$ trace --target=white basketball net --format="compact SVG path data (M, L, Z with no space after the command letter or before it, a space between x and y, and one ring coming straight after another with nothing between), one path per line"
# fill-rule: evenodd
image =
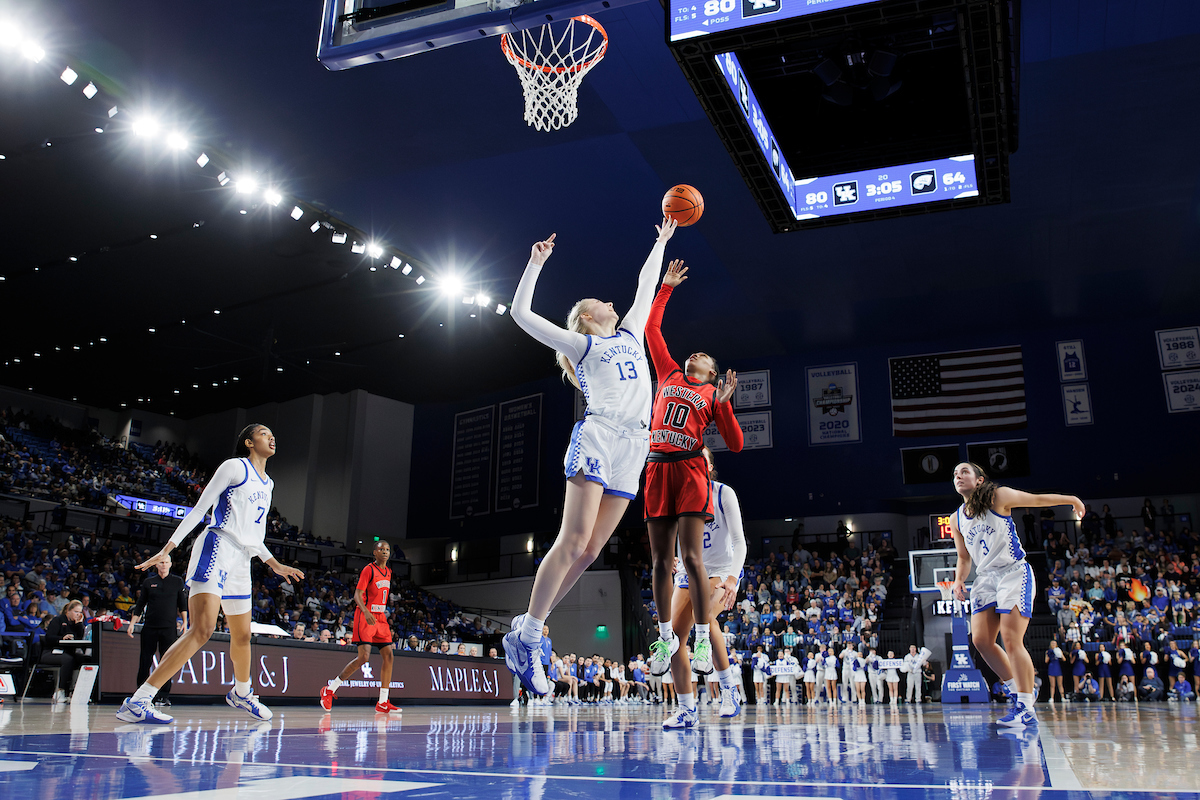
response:
M605 55L609 39L602 26L590 16L571 17L556 33L553 23L501 36L501 47L509 63L513 65L521 81L525 102L524 120L538 130L557 130L571 124L578 116L577 97L578 89L584 77Z

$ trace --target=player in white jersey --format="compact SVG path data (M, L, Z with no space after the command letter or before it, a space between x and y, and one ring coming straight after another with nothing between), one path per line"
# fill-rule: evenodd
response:
M742 574L747 548L738 498L732 488L717 481L712 451L705 446L701 451L707 463L713 501L714 520L705 524L702 555L712 593L709 627L709 640L712 646L714 673L720 685L720 717L733 717L740 713L736 679L724 638L717 620L718 614L733 608ZM687 573L682 566L677 544L676 567L671 605L671 625L682 643L692 628L694 620ZM664 723L664 729L694 727L698 716L683 699L680 704L680 709ZM681 646L671 659L671 669L677 674L688 674L690 659L686 646Z
M251 597L250 560L255 555L286 581L303 578L303 571L279 563L264 545L267 512L271 509L273 482L265 471L266 462L275 452L275 436L265 425L250 424L242 431L235 446L235 457L220 464L194 508L185 516L167 544L159 552L136 567L146 571L161 563L171 564L170 553L204 521L206 513L212 508L212 522L195 541L186 577L189 588L189 628L163 656L157 668L131 698L127 698L115 716L124 721L165 724L173 720L152 707L152 698L208 641L216 627L218 614L223 608L230 633L230 655L233 665L234 687L226 696L227 703L261 720L271 720L272 712L258 701L251 688L251 647L250 643Z
M1003 726L1020 728L1036 724L1034 686L1035 668L1023 640L1032 613L1035 588L1032 569L1026 561L1011 513L1013 507L1048 507L1069 504L1081 520L1086 509L1078 497L1058 494L1033 494L992 483L980 466L969 462L957 465L954 474L954 488L965 502L951 518L951 529L958 556L952 592L959 601L967 600L965 581L975 564L976 576L970 595L972 609L971 632L974 645L991 668L1016 696L1011 711L998 722ZM997 643L997 633L1003 641L1003 650Z
M527 612L516 617L503 641L507 666L530 692L544 696L550 689L539 657L543 622L601 552L637 491L648 451L652 393L650 367L643 350L643 335L663 264L665 245L676 229L676 221L664 218L655 243L640 271L634 303L622 320L611 304L590 298L579 301L571 310L565 329L532 312L533 291L543 266L553 251L555 235L532 246L530 259L515 293L511 314L518 327L554 350L565 375L584 393L587 404L586 418L575 426L564 460L566 484L563 517L558 537L537 571Z

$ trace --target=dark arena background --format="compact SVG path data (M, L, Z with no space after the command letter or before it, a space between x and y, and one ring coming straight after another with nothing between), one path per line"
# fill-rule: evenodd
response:
M0 0L0 573L0 797L223 800L254 797L719 798L758 796L916 800L1199 798L1200 582L1200 151L1200 5L1186 0L281 0L169 3ZM582 297L629 311L668 189L680 183L704 195L703 218L669 238L664 255L688 266L661 325L674 359L705 352L738 375L731 402L745 445L735 453L711 426L719 516L746 546L737 594L717 619L731 662L722 687L652 676L649 664L659 634L643 483L592 562L546 618L551 694L539 698L508 671L504 643L572 510L562 464L585 445L587 401L512 314L532 245L556 235L531 310L559 326ZM289 584L256 557L250 572L250 685L270 719L222 701L241 687L245 616L225 614L147 709L169 723L132 722L124 713L176 635L192 642L205 593L162 595L154 569L138 570L180 527L248 424L272 433L270 504L242 520L222 483L208 526L257 526L278 565L305 573ZM1007 552L1031 568L1015 604L1030 610L1023 640L1036 672L1028 721L1014 727L1006 689L977 623L937 585L954 579L962 517L954 469L968 460L1011 489L1076 497L1087 507L1013 505ZM394 646L353 668L357 589L365 573ZM171 555L174 581L231 564L200 524ZM370 571L386 541L390 578ZM825 646L830 670L805 668Z

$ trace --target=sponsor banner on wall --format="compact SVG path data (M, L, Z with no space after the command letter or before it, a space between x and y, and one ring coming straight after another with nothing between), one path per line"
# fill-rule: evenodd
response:
M960 447L956 444L950 445L907 448L901 448L903 484L951 483L953 479L953 471L959 460Z
M1200 369L1190 371L1168 372L1163 374L1168 409L1169 413L1176 413L1200 410Z
M808 394L807 413L808 417L810 445L842 444L861 442L859 404L856 362L806 367Z
M495 508L498 512L538 506L539 494L542 394L538 393L499 404L499 434Z
M1062 382L1087 380L1086 364L1082 340L1070 340L1056 342L1059 375Z
M983 467L992 480L1005 480L1017 477L1027 477L1030 472L1028 446L1028 439L1011 440L971 443L967 444L968 460Z
M1093 423L1092 407L1091 406L1089 384L1084 383L1080 384L1063 384L1062 390L1065 424L1069 426L1089 425Z
M404 700L465 701L469 702L513 700L512 678L502 659L478 658L395 652L389 697L402 706ZM252 680L256 693L265 700L279 697L318 699L321 688L343 669L354 653L352 648L289 646L264 642L261 638L252 645ZM228 641L220 641L215 636L189 660L173 681L172 696L223 696L232 688L234 679ZM136 690L141 642L123 632L106 630L101 633L100 689L103 694L129 696ZM338 697L377 698L381 683L378 673L379 657L375 657L338 690Z
M733 396L734 407L738 409L760 408L771 406L770 379L770 370L757 370L755 371L738 372L737 377L738 386ZM724 380L723 373L719 379Z
M489 513L490 506L495 407L489 406L455 414L454 445L452 462L450 518L455 519Z
M1155 332L1161 368L1165 370L1200 367L1200 327L1174 328Z
M772 448L772 412L768 411L737 414L737 420L743 432L744 441L743 450L763 449ZM720 435L714 421L705 429L703 437L705 445L715 452L723 452L729 449Z

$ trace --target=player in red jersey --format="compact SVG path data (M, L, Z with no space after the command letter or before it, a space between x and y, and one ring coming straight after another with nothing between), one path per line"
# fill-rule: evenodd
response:
M686 280L687 269L680 260L671 262L653 304L646 328L646 341L659 383L652 416L650 452L646 471L645 510L653 561L653 590L659 617L660 639L651 646L650 672L663 675L680 643L671 626L672 579L677 538L688 580L697 633L692 668L701 675L712 671L709 625L712 599L703 558L704 524L713 520L713 503L707 463L703 456L703 431L714 419L725 442L734 453L743 449L743 434L728 403L738 383L732 369L721 382L715 358L705 353L694 353L682 367L671 357L661 332L661 319L673 289Z
M357 655L328 686L321 688L320 702L323 709L330 710L337 690L361 667L368 664L372 647L378 648L382 656L379 697L375 710L379 713L390 713L402 710L389 702L389 690L393 665L393 636L386 614L392 572L387 566L391 553L390 543L379 540L373 550L374 561L362 570L354 595L356 606L353 627L353 641L358 647Z

